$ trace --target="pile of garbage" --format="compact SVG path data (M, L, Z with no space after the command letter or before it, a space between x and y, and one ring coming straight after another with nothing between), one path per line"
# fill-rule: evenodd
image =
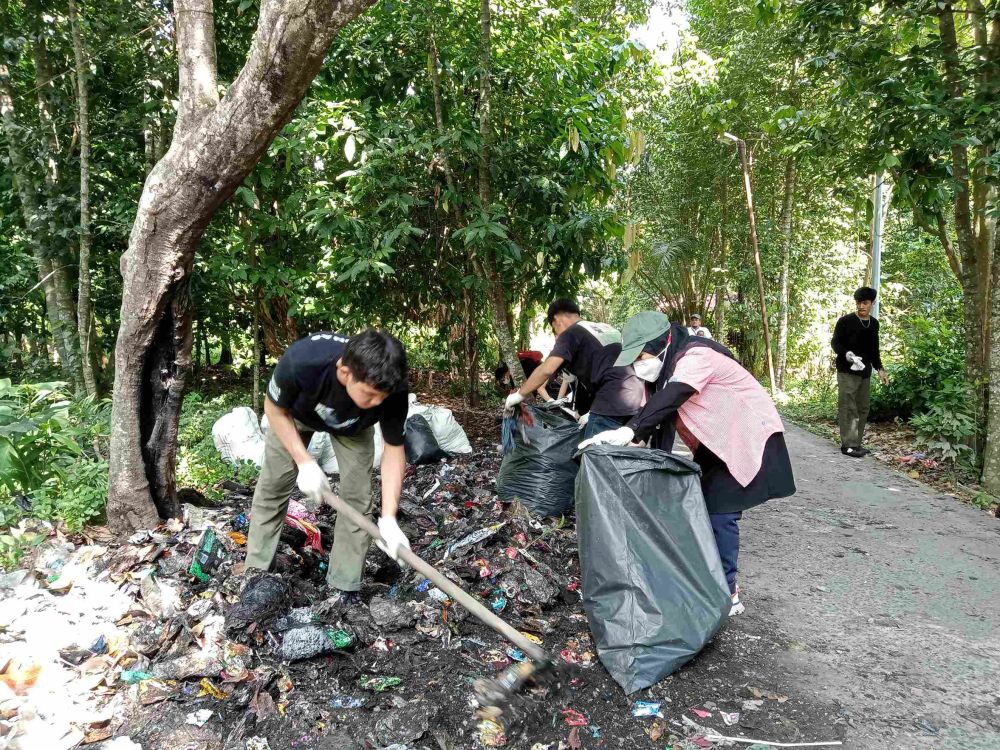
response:
M662 695L625 696L598 661L581 603L576 531L572 519L532 517L519 503L501 503L495 491L501 458L498 445L439 464L409 467L399 519L416 552L558 658L559 667L521 691L499 720L478 717L472 683L493 676L526 657L414 571L404 570L373 547L369 555L360 604L344 609L327 606L324 579L335 514L327 507L313 513L292 502L273 572L242 571L252 488L228 483L225 505L209 508L185 505L183 517L119 543L106 537L67 536L54 531L23 568L0 578L0 750L63 750L80 745L113 750L226 750L383 748L387 749L508 747L548 750L600 746L611 736L618 747L656 742L678 748L716 747L712 732ZM738 701L716 712L728 727L741 706Z

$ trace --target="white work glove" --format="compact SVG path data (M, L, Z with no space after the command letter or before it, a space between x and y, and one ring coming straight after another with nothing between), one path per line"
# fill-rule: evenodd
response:
M596 445L605 444L619 446L629 445L633 441L635 433L631 428L624 426L619 428L602 432L589 439L582 442L578 445L578 449L582 449L590 445Z
M406 536L399 526L395 518L390 516L381 516L378 521L378 529L383 541L376 541L376 545L390 557L395 561L399 562L398 554L401 547L410 549L410 545Z
M578 418L577 422L580 429L583 429L586 425L589 419L589 411Z
M864 364L861 357L857 356L852 352L848 351L845 356L845 358L851 365L851 371L859 371L864 370Z
M297 485L301 492L318 507L322 503L324 494L332 492L327 477L316 461L308 461L298 466Z
M512 413L515 407L521 403L524 399L524 398L519 391L516 391L508 396L505 402L504 411L507 413Z

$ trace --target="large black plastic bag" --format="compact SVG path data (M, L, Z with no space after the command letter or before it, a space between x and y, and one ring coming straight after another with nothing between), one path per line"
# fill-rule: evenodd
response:
M514 434L514 449L504 457L497 482L497 489L500 499L506 502L518 500L532 512L541 516L558 516L569 512L573 508L574 484L578 467L572 456L583 436L576 422L559 410L527 406L528 419L518 419Z
M581 452L581 466L576 482L576 509L584 607L602 663L627 694L653 685L693 658L725 623L732 602L701 490L697 464L666 452L635 447L591 446Z
M415 465L433 463L448 458L448 454L441 448L428 421L422 415L412 415L405 421L404 444L407 464Z

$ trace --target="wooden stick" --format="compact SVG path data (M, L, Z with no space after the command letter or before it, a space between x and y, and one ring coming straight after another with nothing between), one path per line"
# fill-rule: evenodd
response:
M401 547L398 554L400 559L428 579L436 586L465 608L479 620L516 646L533 660L544 663L550 661L548 654L536 644L484 606L484 605L407 547ZM338 496L331 492L324 495L324 501L328 503L339 513L345 514L349 520L357 525L376 541L383 541L376 525L370 518L351 507Z

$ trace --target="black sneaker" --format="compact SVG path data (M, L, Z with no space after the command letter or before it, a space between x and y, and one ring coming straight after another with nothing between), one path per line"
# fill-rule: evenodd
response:
M856 458L860 458L864 457L868 452L861 448L849 447L842 447L841 450L842 454L847 456Z

